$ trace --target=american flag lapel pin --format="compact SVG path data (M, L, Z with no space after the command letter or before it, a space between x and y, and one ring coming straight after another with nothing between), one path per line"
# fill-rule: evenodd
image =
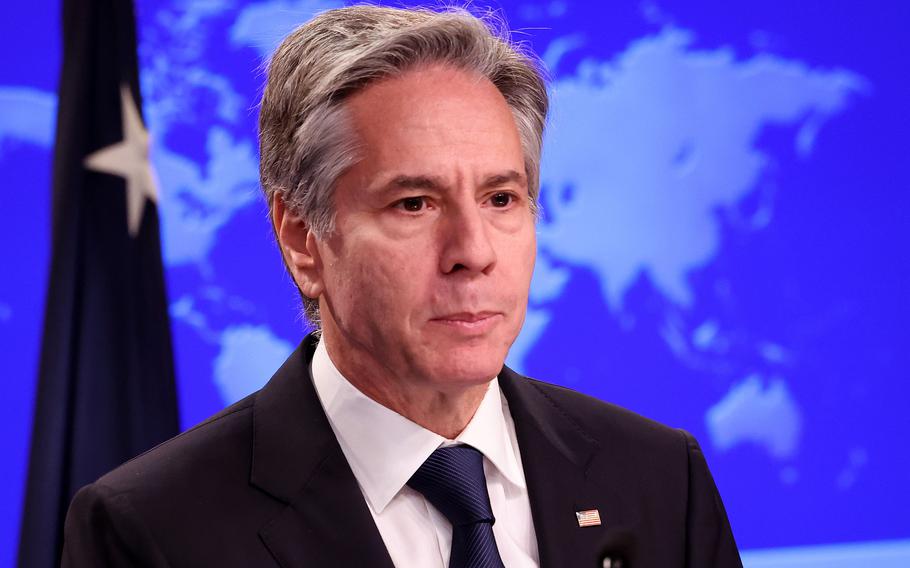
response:
M598 509L592 509L590 510L576 511L576 516L579 527L600 526L601 522L600 514Z

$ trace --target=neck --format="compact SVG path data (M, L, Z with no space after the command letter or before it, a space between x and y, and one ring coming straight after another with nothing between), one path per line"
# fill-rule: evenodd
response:
M431 390L423 391L416 389L388 388L388 384L365 380L349 380L352 384L368 397L419 425L450 440L457 438L470 422L483 399L489 384L478 385L457 393L445 393Z
M342 353L323 335L322 339L332 362L341 374L358 390L376 402L394 411L422 427L448 439L454 439L462 432L473 417L484 397L489 386L489 381L455 388L440 388L426 381L397 377L387 369L349 353Z

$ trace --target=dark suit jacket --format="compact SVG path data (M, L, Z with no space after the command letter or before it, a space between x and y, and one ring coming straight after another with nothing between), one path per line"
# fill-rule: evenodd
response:
M308 337L264 388L199 425L127 463L77 493L66 519L63 565L71 567L133 566L178 567L393 567L355 479L326 419L308 372L315 343ZM563 388L524 378L505 368L499 379L514 419L543 567L599 568L603 554L621 555L629 568L725 568L742 566L724 509L697 442L687 433L662 426L625 410ZM575 511L598 509L603 525L579 528Z

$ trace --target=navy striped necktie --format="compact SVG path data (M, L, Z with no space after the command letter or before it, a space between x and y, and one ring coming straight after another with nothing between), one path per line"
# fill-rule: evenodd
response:
M497 548L492 529L495 520L492 513L483 468L483 455L470 445L437 448L410 479L407 484L420 493L449 520L453 528L452 543L449 568L504 568Z

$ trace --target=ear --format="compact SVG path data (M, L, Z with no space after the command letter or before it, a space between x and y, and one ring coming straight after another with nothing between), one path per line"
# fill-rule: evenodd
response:
M324 287L322 276L322 264L316 237L308 227L304 219L288 208L280 196L276 193L273 198L272 209L272 219L274 231L286 265L302 294L312 299L316 299L322 294Z

